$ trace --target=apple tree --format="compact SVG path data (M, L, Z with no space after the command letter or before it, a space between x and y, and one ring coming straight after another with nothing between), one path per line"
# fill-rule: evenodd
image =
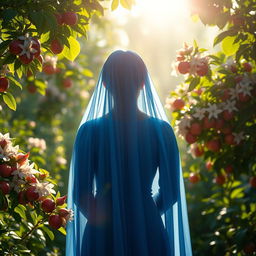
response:
M166 107L171 110L173 119L172 123L177 133L186 143L191 157L184 166L190 171L185 174L191 184L189 188L196 194L188 199L195 205L191 207L191 217L194 211L201 215L198 221L191 223L191 230L193 246L195 255L252 255L256 254L255 236L256 232L256 133L256 40L255 35L256 21L255 17L256 1L244 1L190 0L193 14L206 25L219 27L219 33L214 40L213 45L215 50L214 54L210 54L208 50L200 48L196 42L191 45L185 43L182 49L177 51L176 66L177 73L184 75L184 81L170 95L166 100Z

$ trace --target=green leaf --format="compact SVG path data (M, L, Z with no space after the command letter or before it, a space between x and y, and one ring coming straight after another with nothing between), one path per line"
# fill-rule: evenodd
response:
M63 235L66 235L66 230L62 227L58 229Z
M200 82L200 77L196 77L192 79L189 86L188 91L189 92L193 90Z
M123 7L130 10L132 8L133 2L132 0L120 0L120 2L122 6Z
M76 57L77 57L80 52L80 45L78 41L73 37L69 37L68 40L70 45L70 49L66 46L64 46L63 53L62 51L63 56L67 58L68 60L73 61L74 61Z
M46 32L48 33L43 33L40 38L41 45L42 44L46 42L50 39L50 32Z
M3 93L3 99L5 103L6 103L9 108L15 111L16 109L16 101L12 94L8 92L7 91L4 95Z
M37 90L40 94L45 95L45 90L47 86L46 85L44 81L40 80L35 80L35 84L37 88Z
M82 74L88 77L93 77L93 72L92 71L88 69L84 69L82 72Z
M232 198L242 198L244 195L243 190L244 190L243 186L242 188L238 188L233 190L230 196Z
M19 205L15 207L14 211L19 214L22 219L24 220L28 219L26 217L26 207L20 204Z
M119 4L119 0L113 0L111 6L111 10L113 11L118 8Z
M44 226L41 227L41 228L48 236L51 240L54 240L54 234L48 227Z
M16 58L16 55L10 54L8 54L5 59L4 59L2 64L9 64L14 62Z
M42 11L37 11L39 12L33 11L29 14L29 17L30 21L34 24L37 29L39 34L41 34L41 33L49 31L50 30L46 29L45 22L45 17Z
M32 219L34 226L37 222L37 219L38 217L36 212L34 211L30 211L30 215Z
M22 89L22 84L21 86L20 82L15 79L13 79L15 78L11 76L7 76L10 81L11 81L17 86L21 89Z
M5 50L6 50L9 45L11 41L12 40L6 40L0 43L0 54L2 55Z
M229 36L233 36L237 34L237 31L233 30L227 30L229 31L225 31L221 33L217 36L215 37L213 46L215 46L221 42L222 40L223 42L223 39Z
M239 48L239 44L238 43L234 43L234 41L236 37L233 37L229 36L225 38L222 42L222 49L224 53L228 56L230 56L236 53Z

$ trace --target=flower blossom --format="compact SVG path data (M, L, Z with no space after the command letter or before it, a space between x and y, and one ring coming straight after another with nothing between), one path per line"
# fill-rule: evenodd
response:
M219 108L218 109L217 104L212 104L208 103L208 108L206 108L206 112L207 111L209 115L208 114L209 120L211 117L218 118L218 116L222 111L223 110Z
M29 137L28 140L28 148L30 148L30 149L34 147L39 148L41 153L43 153L46 149L46 143L44 139L35 138L31 137Z
M43 182L41 183L36 183L33 185L37 188L35 190L39 195L40 197L44 196L48 196L50 194L56 194L55 190L52 188L54 188L54 184L52 184L47 182Z

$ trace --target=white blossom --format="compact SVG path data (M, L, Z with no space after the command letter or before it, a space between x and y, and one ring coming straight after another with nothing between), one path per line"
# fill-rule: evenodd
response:
M239 87L236 86L235 88L229 88L229 91L230 99L237 99L238 97L238 95L239 91L238 93Z
M67 221L72 221L74 218L74 211L72 209L68 209L69 213L65 218Z
M243 131L242 131L238 133L233 132L232 134L234 135L234 141L237 143L235 144L239 144L243 139L244 141L245 136Z
M243 93L241 94L251 96L251 91L253 88L251 84L251 81L248 76L244 76L242 80L237 84L237 89L238 93Z
M229 69L230 70L232 66L235 66L236 64L233 58L231 57L229 57L226 62L227 63L222 64L224 68Z
M41 153L43 153L46 149L46 143L44 139L35 138L31 137L29 137L28 140L28 148L30 148L30 149L34 147L39 148Z
M19 148L19 146L18 145L14 146L12 144L10 141L7 141L7 145L4 148L4 150L0 145L0 159L2 159L9 162L10 158L14 157L18 154Z
M199 119L200 120L202 120L205 116L206 109L204 108L197 107L194 114L192 116Z
M190 127L191 122L192 120L191 116L187 115L186 115L180 120L176 121L176 124L175 129L179 136L184 137L187 132L187 128Z
M67 162L68 161L64 158L60 156L56 158L56 162L61 165L65 165Z
M227 100L226 102L222 102L224 103L222 109L224 110L228 110L229 112L238 111L238 110L235 105L236 105L236 101Z
M13 175L19 177L21 179L25 179L28 175L28 177L32 177L34 173L35 174L40 172L35 169L34 168L34 163L30 164L29 165L29 160L27 160L24 164L20 166L20 164L17 169L18 170L13 171L12 174Z
M50 194L54 194L56 193L54 189L53 190L54 186L54 185L50 183L46 182L41 182L43 183L35 183L34 186L36 187L35 192L37 192L41 198L41 196L48 196Z
M206 110L209 114L208 116L210 120L211 117L218 118L218 116L222 111L222 109L218 108L217 104L212 104L208 103L208 108L206 108Z

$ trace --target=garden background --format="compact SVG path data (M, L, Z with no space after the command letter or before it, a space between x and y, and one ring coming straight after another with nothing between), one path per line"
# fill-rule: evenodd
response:
M193 255L256 255L256 85L256 45L255 40L256 18L256 1L252 0L157 0L118 0L106 1L90 0L86 1L78 0L57 1L43 0L7 0L0 3L0 216L0 255L65 255L65 224L72 219L72 211L66 208L65 196L67 191L69 164L76 130L95 86L99 72L107 56L115 49L128 49L137 52L145 61L162 102L177 136L181 154L188 209Z

